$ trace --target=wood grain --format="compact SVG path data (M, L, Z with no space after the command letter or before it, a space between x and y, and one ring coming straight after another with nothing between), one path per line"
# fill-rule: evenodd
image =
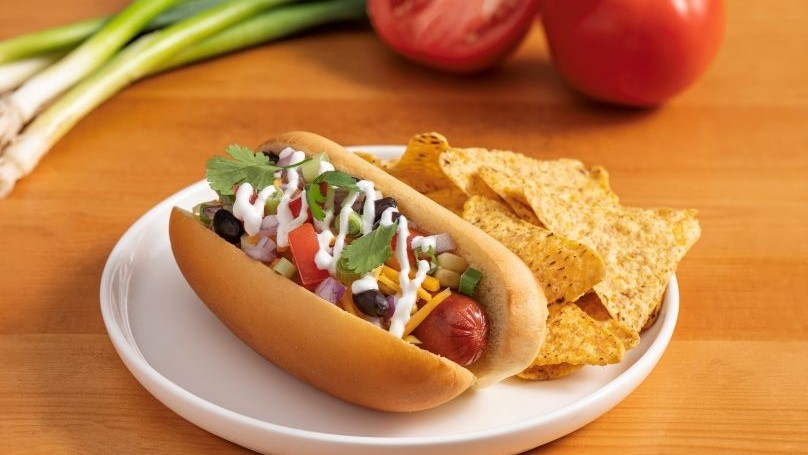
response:
M808 453L808 365L808 109L808 3L802 0L773 0L764 6L752 0L730 0L725 41L717 60L699 82L664 107L647 111L612 108L587 102L568 90L552 68L542 36L537 28L503 69L470 79L441 75L410 64L386 51L367 27L334 27L141 81L98 108L65 137L0 207L0 453L249 453L186 422L147 393L126 370L109 341L100 316L98 294L101 271L112 246L140 215L170 194L201 178L204 161L232 141L252 145L277 132L305 128L346 144L402 143L418 132L441 131L455 145L505 148L542 158L568 156L609 168L612 184L626 205L698 207L704 236L680 265L681 313L673 341L658 367L636 392L610 412L577 432L529 453ZM68 21L108 13L127 3L123 0L65 0L58 5L44 0L4 4L0 18L0 38Z

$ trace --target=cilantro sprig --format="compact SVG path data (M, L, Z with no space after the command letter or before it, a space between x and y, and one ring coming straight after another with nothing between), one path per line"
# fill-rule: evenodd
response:
M326 194L322 194L325 186L327 193L327 188L331 187L357 191L357 180L349 174L339 171L327 171L319 175L311 182L306 185L306 195L308 204L313 218L320 221L325 220L325 213L322 205L326 202Z
M217 156L208 160L206 164L206 177L211 188L221 195L235 195L235 187L247 181L258 191L273 184L276 171L300 166L309 160L302 161L289 166L277 166L271 162L269 156L263 153L256 153L249 148L244 146L234 144L228 146L225 151L230 157Z
M345 246L342 252L342 258L344 258L344 265L350 271L362 275L366 274L387 261L392 254L391 242L396 232L397 226L397 222L389 226L380 226L369 233L352 241L351 243Z

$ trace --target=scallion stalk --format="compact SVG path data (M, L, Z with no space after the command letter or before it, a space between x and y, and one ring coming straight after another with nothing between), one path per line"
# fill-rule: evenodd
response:
M68 91L32 122L21 136L0 157L0 197L7 195L19 179L31 172L53 144L84 116L104 101L132 82L166 66L172 57L186 48L272 7L292 1L288 0L233 0L211 8L159 31L143 36L122 50L115 58Z
M0 41L0 95L18 88L33 76L59 60L103 26L110 17L103 17L61 26L45 30L37 31ZM163 28L212 6L228 0L187 0L163 12L153 19L141 32L143 34Z
M100 66L138 33L157 15L181 0L135 0L118 14L106 22L99 30L63 59L38 74L0 102L0 146L13 140L25 124L29 122L42 107Z
M149 75L155 74L192 63L216 57L237 50L243 49L286 37L325 24L346 21L361 20L365 18L365 0L322 0L305 2L271 9L222 31L182 51L154 68Z
M59 26L53 28L31 32L0 41L0 64L8 63L48 54L65 54L73 49L97 32L112 16L107 16ZM183 0L183 1L159 14L139 32L146 33L166 27L178 21L191 16L205 9L228 0Z
M7 63L0 64L0 96L4 93L15 89L26 82L29 78L38 73L58 60L62 55L57 53L55 54L44 54Z
M96 18L75 23L56 27L50 29L32 32L0 41L0 63L6 63L54 52L63 52L74 48L102 27L108 18Z

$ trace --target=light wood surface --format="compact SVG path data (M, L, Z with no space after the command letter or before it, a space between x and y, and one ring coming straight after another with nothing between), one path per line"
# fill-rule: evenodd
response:
M172 453L249 453L244 449L210 434L183 420L145 391L122 364L105 332L99 309L99 283L104 262L121 234L144 212L174 192L200 179L205 160L231 142L257 144L268 135L292 129L312 130L345 144L402 143L417 132L442 131L454 145L508 148L541 158L568 156L609 168L614 187L627 205L698 207L704 235L678 269L682 309L674 337L659 365L637 391L604 416L578 431L529 453L808 453L808 66L808 2L801 0L727 0L728 22L723 49L708 73L684 94L660 109L639 112L589 104L568 91L551 69L542 35L537 28L512 60L497 72L476 78L444 77L391 56L367 28L332 28L156 77L136 84L97 109L55 147L32 176L21 182L10 197L0 201L0 454ZM0 8L0 37L116 10L124 0L31 0L5 3Z

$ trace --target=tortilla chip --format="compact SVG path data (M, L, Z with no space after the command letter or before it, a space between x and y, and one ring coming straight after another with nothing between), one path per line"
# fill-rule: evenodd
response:
M425 195L440 205L452 211L459 216L462 216L463 207L467 197L465 193L454 187L450 188L445 188L426 193Z
M609 189L608 176L605 171L592 173L585 170L582 163L578 160L566 159L540 161L515 152L499 150L489 150L481 148L449 148L440 155L440 165L445 175L459 188L468 194L475 175L480 175L480 168L487 168L495 173L495 178L486 179L493 190L504 199L512 198L530 204L524 193L525 183L548 184L552 186L565 185L583 190L595 196L586 198L600 200L602 195L608 194L615 204L618 197Z
M601 185L607 173L601 169L588 170L581 168L588 182L584 187L578 187L562 183L554 186L544 182L525 181L525 194L538 218L550 230L589 245L605 259L606 271L603 281L593 288L612 316L636 332L641 331L657 312L665 289L680 260L701 234L694 210L648 209L621 206L609 188Z
M635 331L623 323L613 318L605 307L596 293L590 292L578 299L575 303L577 305L592 318L597 321L607 330L616 336L624 345L627 350L637 346L640 340L639 333Z
M385 170L392 175L422 193L430 193L441 189L452 188L454 184L444 175L439 163L440 154L450 147L445 137L434 132L415 135L411 138L401 158L388 166Z
M379 168L386 170L391 164L390 160L380 159L377 155L370 153L358 151L354 154L370 163Z
M548 302L573 302L592 288L604 275L604 267L602 258L584 244L564 238L538 226L533 225L516 217L507 206L497 201L473 195L466 203L462 214L463 218L484 231L506 246L525 262L543 288Z
M528 380L536 381L540 381L558 379L569 375L583 368L585 365L575 365L567 363L560 363L562 364L546 365L535 365L530 367L517 375L517 377Z
M532 224L542 226L540 221L533 211L526 199L521 185L512 181L512 176L487 167L482 167L478 169L478 179L481 181L504 201L519 218Z
M566 363L577 365L606 365L620 362L623 358L626 348L620 340L576 305L568 304L552 304L548 306L547 336L532 366L552 365Z

